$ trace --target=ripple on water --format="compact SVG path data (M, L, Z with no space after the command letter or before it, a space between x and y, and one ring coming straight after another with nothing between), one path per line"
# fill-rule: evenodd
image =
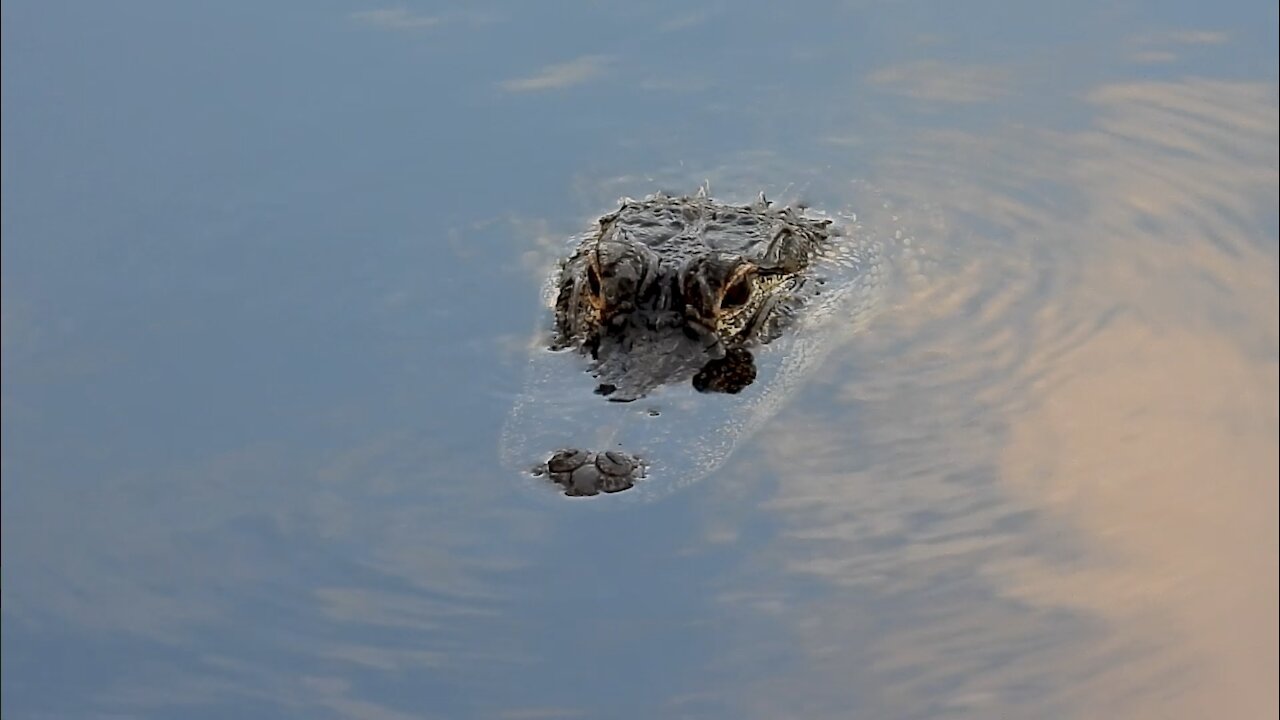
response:
M1195 80L1103 86L1087 96L1098 114L1093 127L1073 134L1015 128L997 135L926 131L883 160L875 176L893 197L927 198L936 224L917 224L917 241L947 250L940 264L849 350L837 355L758 443L780 481L766 505L781 523L778 539L726 595L748 629L771 617L787 628L785 649L760 643L757 631L734 647L747 667L786 652L787 662L745 702L765 717L792 711L801 697L808 716L834 716L855 697L865 715L919 716L1047 716L1260 717L1274 714L1275 648L1249 639L1276 636L1275 542L1276 503L1277 285L1273 219L1277 184L1274 86Z

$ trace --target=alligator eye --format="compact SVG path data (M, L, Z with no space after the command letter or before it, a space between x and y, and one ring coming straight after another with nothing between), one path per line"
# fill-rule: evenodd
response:
M588 266L587 271L587 281L589 289L592 295L596 297L599 297L601 293L601 286L600 279L594 266Z
M727 288L721 300L720 307L724 310L732 310L746 305L751 296L751 290L750 285L747 279L743 278L735 281Z

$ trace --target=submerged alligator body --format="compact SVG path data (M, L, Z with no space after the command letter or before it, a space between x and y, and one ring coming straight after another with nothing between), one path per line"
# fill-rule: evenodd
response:
M760 376L756 352L787 336L798 322L831 308L852 289L875 287L879 269L874 244L845 242L829 218L812 216L795 207L776 207L761 195L754 203L735 205L712 200L704 190L693 196L652 195L640 201L624 200L618 210L601 217L558 266L548 295L555 311L550 350L581 354L595 382L594 394L631 407L660 388L692 388L695 395L737 396L755 394L737 407L729 404L730 417L693 420L696 430L673 433L642 431L650 447L635 448L615 441L611 449L583 449L566 438L559 447L548 447L533 471L558 483L567 495L593 495L630 489L657 464L651 455L674 454L695 461L675 469L682 483L719 465L737 437L734 428L745 429L762 422L761 410L776 406L778 393L814 355L815 334L791 349L802 357L778 357L770 364L766 388L752 388ZM545 372L535 372L505 431L504 448L508 456L528 451L529 439L581 407L581 395L553 385ZM581 429L594 435L611 421L587 419ZM637 423L653 425L665 420L651 407ZM699 442L700 447L673 452L671 440ZM577 406L566 405L565 394L578 397ZM732 416L735 411L755 418Z

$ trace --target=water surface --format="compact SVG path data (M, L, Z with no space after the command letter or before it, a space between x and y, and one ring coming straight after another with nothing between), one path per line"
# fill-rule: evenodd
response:
M3 8L3 713L7 718L1058 717L1270 717L1277 707L1277 19L1275 5L1240 1L1222 5L861 2L782 7L714 4L644 8L230 3L196 9L161 3L6 3ZM873 320L832 329L838 342L774 414L711 475L647 503L567 500L499 462L500 428L522 390L543 272L568 239L624 196L702 184L727 197L778 196L858 219L859 231L894 240L905 273Z

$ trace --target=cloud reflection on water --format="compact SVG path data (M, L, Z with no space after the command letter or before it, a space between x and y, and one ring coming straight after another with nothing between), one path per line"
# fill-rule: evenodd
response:
M750 702L762 717L798 708L805 717L838 717L853 702L873 716L1263 717L1275 713L1276 633L1277 272L1271 215L1277 195L1275 86L1192 79L1180 82L1109 84L1086 96L1097 112L1093 128L1075 134L1016 128L996 136L951 131L922 133L900 154L888 153L876 176L891 193L931 201L949 224L920 235L926 245L954 250L954 276L935 279L859 343L860 352L829 377L843 401L829 410L812 397L762 436L779 476L778 497L766 503L783 522L782 539L761 558L791 577L773 604L807 659L760 685ZM727 592L725 601L747 613L767 613L766 607ZM807 592L796 577L822 580Z
M871 72L867 77L868 82L885 90L920 100L950 103L972 103L990 100L1007 93L1011 82L1011 73L1006 69L994 66L949 63L932 60L922 60L884 67Z
M608 56L598 55L587 55L565 62L546 66L528 76L509 79L501 82L500 87L507 92L530 92L561 89L582 84L603 75L612 61Z

